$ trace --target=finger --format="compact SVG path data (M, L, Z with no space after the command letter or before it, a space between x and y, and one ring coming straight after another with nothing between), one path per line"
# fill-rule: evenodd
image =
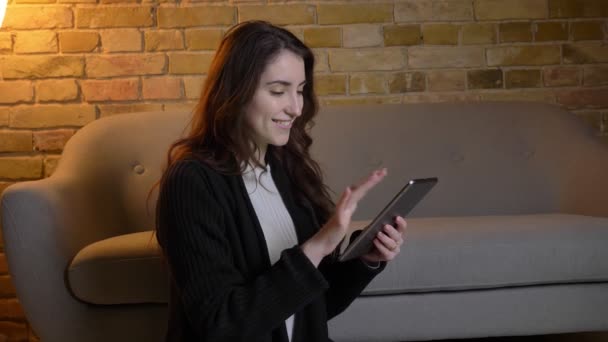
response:
M340 200L336 206L336 212L338 220L340 225L349 225L353 210L349 210L349 203L352 196L352 191L350 187L347 187L343 193Z
M405 230L407 226L407 222L403 217L399 216L397 216L395 220L395 221L397 225L397 230L401 232L401 233L405 232Z
M385 233L385 232L381 231L377 234L377 237L383 244L388 250L393 251L398 247L399 247L399 243L394 239L389 236Z
M403 240L402 233L392 226L390 225L385 225L383 229L384 233L391 239L397 243L399 245L403 244ZM388 247L391 248L390 244Z
M384 246L378 239L374 239L373 242L375 246L378 251L382 256L382 259L387 261L391 260L397 255L398 251L391 251Z
M353 186L353 195L351 201L357 202L372 188L377 184L385 177L387 173L387 169L386 168L374 171L370 175Z
M352 194L352 191L350 187L347 187L343 193L342 194L336 206L336 210L343 210L346 206Z

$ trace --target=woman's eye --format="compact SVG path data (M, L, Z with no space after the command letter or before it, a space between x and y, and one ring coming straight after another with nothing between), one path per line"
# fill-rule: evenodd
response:
M271 94L275 96L279 96L285 93L281 91L270 91Z

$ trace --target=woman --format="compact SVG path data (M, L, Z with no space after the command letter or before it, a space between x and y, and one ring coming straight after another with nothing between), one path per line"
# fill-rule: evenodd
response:
M360 259L339 263L334 258L338 244L344 237L358 201L386 175L386 170L377 170L357 184L347 188L334 208L318 167L309 154L311 139L306 131L317 111L317 103L313 88L313 53L289 31L264 22L254 21L240 24L230 30L221 43L211 66L194 116L189 135L173 144L168 155L168 166L161 179L157 211L157 237L168 262L171 275L170 314L167 341L328 341L327 321L344 310L383 268L386 261L398 255L406 222L401 218L376 236L374 250Z

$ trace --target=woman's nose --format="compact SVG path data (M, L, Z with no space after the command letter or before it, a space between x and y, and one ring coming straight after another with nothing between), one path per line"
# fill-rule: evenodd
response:
M287 106L286 110L288 114L299 116L301 115L303 105L303 101L302 96L298 95L300 94L296 94L291 96L290 96L288 105Z

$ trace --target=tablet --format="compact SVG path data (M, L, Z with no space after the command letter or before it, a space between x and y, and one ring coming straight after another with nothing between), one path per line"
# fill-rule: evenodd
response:
M409 181L385 207L367 227L363 229L355 239L350 243L339 257L338 261L344 261L359 257L367 253L373 249L373 241L379 231L387 224L394 225L394 220L396 216L406 217L409 213L438 182L438 178L426 178L422 179L414 179Z

